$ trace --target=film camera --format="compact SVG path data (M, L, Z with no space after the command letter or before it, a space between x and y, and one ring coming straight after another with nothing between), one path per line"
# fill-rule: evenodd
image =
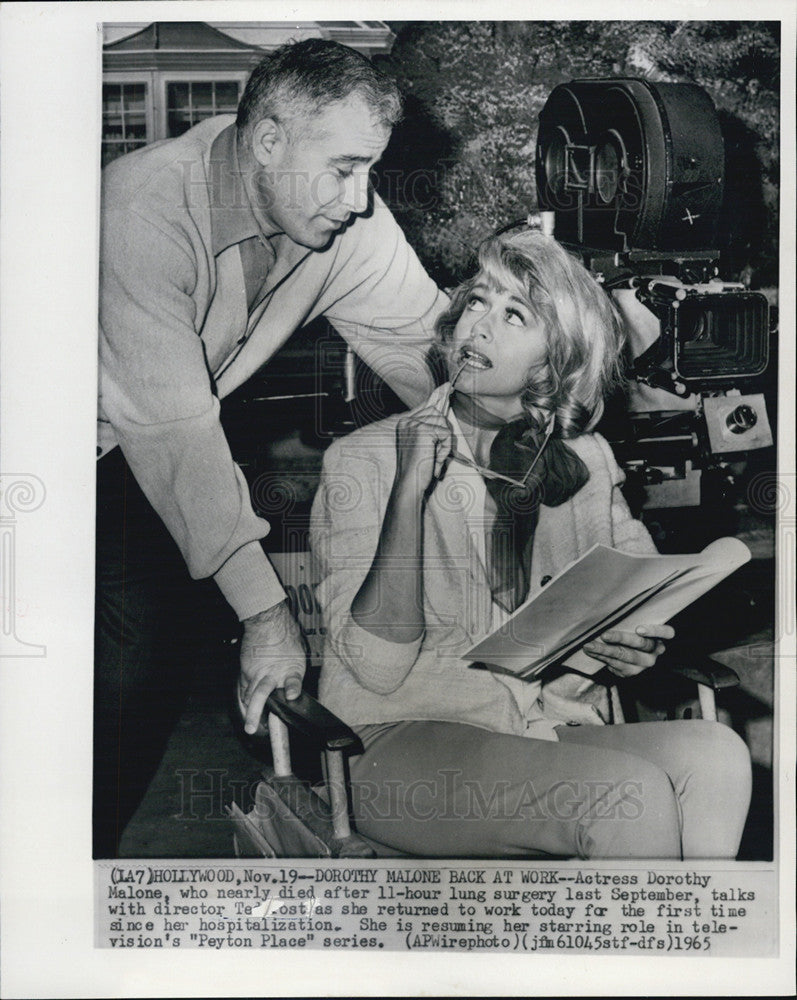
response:
M768 364L770 324L767 296L719 278L718 226L723 199L725 155L719 121L709 95L696 84L655 83L642 79L576 80L554 88L541 113L536 155L536 175L539 206L558 240L580 256L613 298L626 323L631 354L630 432L612 443L631 480L644 487L646 508L697 506L701 501L701 478L704 473L720 474L728 482L737 463L753 450L771 446L772 440L763 391L756 391Z

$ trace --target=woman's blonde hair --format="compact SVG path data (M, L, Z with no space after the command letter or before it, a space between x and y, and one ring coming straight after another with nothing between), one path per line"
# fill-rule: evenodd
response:
M518 289L528 304L535 320L543 325L547 340L547 362L531 371L520 397L524 408L534 415L555 413L557 435L566 438L576 436L594 426L602 415L604 398L621 380L620 357L624 341L622 322L609 297L585 267L552 238L536 230L525 230L516 234L489 237L479 248L479 272L454 290L449 307L437 319L436 332L441 343L449 342L477 278L482 275L495 287Z

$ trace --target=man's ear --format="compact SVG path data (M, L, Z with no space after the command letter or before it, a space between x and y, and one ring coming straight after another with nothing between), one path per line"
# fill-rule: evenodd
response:
M284 141L284 131L276 120L272 118L264 118L256 123L252 132L252 153L257 162L262 166L269 166L276 146Z

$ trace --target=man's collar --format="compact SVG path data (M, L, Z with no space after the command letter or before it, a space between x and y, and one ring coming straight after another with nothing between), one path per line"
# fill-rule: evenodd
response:
M237 129L234 123L222 130L212 143L209 168L210 176L211 246L214 255L241 241L261 234L261 229L254 215L244 180L240 171L237 146Z

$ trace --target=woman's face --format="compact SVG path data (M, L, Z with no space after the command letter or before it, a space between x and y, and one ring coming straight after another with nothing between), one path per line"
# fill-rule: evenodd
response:
M490 411L500 416L517 414L520 406L519 399L531 370L544 364L548 356L545 331L511 278L499 288L481 272L466 300L464 310L453 332L448 362L449 378L453 379L460 367L465 365L456 383L457 390L477 398Z

